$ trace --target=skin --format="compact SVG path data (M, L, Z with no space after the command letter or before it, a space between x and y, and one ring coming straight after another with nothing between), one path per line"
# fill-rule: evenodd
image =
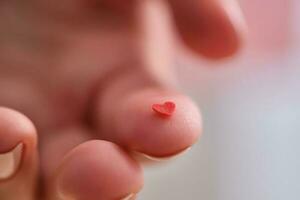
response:
M21 163L14 174L5 180L0 180L0 199L11 200L71 200L117 200L139 192L143 185L143 175L140 161L136 159L136 155L145 155L157 158L163 158L176 155L194 144L200 136L202 129L200 114L196 106L188 97L176 92L171 71L175 45L177 41L175 36L180 36L181 40L196 53L211 59L216 59L230 56L239 49L241 27L226 9L229 4L212 0L158 0L154 1L116 0L31 0L27 1L9 0L0 2L0 154L7 153L19 144L23 144ZM170 100L176 103L176 110L172 117L166 119L156 116L151 109L152 103L162 103Z

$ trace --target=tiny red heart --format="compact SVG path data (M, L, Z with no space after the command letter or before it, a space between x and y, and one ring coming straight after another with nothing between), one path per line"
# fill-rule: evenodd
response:
M171 116L174 112L176 107L175 103L171 102L172 101L168 101L163 104L153 104L152 107L153 111L155 111L155 112L164 116Z

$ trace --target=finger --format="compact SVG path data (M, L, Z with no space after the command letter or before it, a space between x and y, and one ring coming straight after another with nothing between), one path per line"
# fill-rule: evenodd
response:
M35 180L37 172L37 153L36 149L37 137L35 128L28 118L17 112L6 108L0 107L0 181L0 199L15 200L23 199L26 200L33 200L35 189Z
M168 25L169 20L168 16L164 14L165 8L159 1L146 1L140 4L141 39L139 37L141 46L133 51L138 52L137 56L141 55L136 62L123 63L124 67L123 69L107 75L107 79L102 81L102 85L99 89L98 97L92 111L94 115L94 121L99 137L116 143L131 150L159 158L172 156L179 153L193 145L198 138L201 132L201 120L197 107L189 98L174 91L169 85L174 80L170 68L173 55L172 50L170 28ZM151 108L152 104L159 103L163 103L166 101L173 101L176 105L176 110L172 117L166 118L162 118L156 115ZM159 20L154 20L157 16Z
M143 184L141 168L130 156L116 145L106 141L94 140L81 144L68 153L58 169L54 178L53 197L48 199L58 200L56 199L67 200L71 199L82 200L120 200L128 197L133 198L136 193L140 190Z
M99 137L116 143L129 149L157 158L168 157L179 153L191 147L197 140L201 132L201 117L195 104L187 97L154 82L151 82L147 72L139 73L137 69L115 78L101 95L98 100L98 104L96 110L96 121L95 123L98 127L99 133ZM152 109L152 105L157 103L162 104L167 101L173 101L176 105L176 109L172 116L168 117L163 117L156 113Z
M184 1L180 0L168 0L172 9L177 27L184 42L195 51L209 58L220 58L230 56L237 51L241 44L241 39L245 26L241 12L236 0L188 0Z

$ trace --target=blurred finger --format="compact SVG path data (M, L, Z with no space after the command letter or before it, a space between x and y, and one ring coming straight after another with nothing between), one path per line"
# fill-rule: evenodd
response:
M235 0L188 0L184 1L180 0L168 0L172 9L176 24L182 38L185 43L196 52L210 58L220 58L229 56L236 52L239 48L241 44L241 39L245 26L240 8Z
M37 137L35 128L28 118L17 112L6 108L0 107L0 182L0 199L15 200L23 199L26 200L33 200L35 193L35 185L37 170L37 153L36 149Z

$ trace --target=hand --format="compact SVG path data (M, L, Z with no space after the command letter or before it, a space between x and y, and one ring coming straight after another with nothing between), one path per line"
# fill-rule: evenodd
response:
M240 44L239 27L227 9L228 5L212 0L171 0L167 1L107 0L27 0L8 0L0 2L0 106L0 199L7 200L117 200L140 191L143 184L143 177L140 164L132 155L144 155L157 158L163 158L175 155L185 150L195 143L201 132L201 120L195 104L187 97L176 92L172 84L171 69L175 45L171 16L184 43L197 53L213 59L229 56L237 50ZM176 105L176 110L171 117L162 117L151 110L151 104L173 101Z

